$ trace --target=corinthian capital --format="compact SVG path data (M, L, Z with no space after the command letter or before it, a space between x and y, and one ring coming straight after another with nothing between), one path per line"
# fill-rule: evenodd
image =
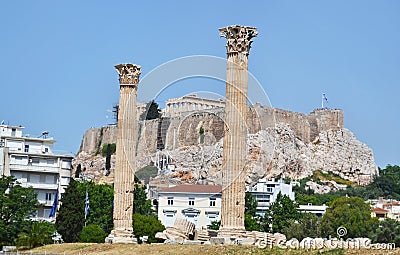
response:
M139 82L139 77L141 73L141 66L133 64L121 64L114 66L117 71L119 75L119 81L121 85L130 85L128 84L137 85Z
M253 27L244 26L236 25L232 25L234 26L229 26L219 29L220 33L220 37L225 37L227 40L226 48L228 54L233 53L243 53L248 55L251 47L252 38L257 36L258 34L257 28Z

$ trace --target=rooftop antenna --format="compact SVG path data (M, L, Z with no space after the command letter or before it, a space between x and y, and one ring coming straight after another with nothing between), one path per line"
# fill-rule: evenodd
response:
M323 93L322 96L322 109L327 109L326 105L324 108L324 103L326 103L327 105L328 101L328 100L325 93Z
M49 133L49 131L43 131L41 135L40 137L39 135L39 138L42 137L46 139Z

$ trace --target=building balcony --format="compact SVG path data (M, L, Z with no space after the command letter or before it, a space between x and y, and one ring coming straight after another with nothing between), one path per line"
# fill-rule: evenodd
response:
M258 202L258 207L269 207L270 206L270 202Z
M45 221L54 223L55 222L55 218L54 217L50 218L42 217L33 217L30 219L34 221L38 221L40 222Z
M42 206L47 207L51 207L53 205L54 201L46 200L42 200L38 199L38 201Z
M10 170L13 171L28 171L35 172L54 173L58 173L60 169L58 167L50 166L43 166L29 165L11 164L10 165Z
M56 191L58 187L58 184L51 184L39 183L21 182L20 180L16 180L20 182L22 187L32 187L34 189L52 190Z

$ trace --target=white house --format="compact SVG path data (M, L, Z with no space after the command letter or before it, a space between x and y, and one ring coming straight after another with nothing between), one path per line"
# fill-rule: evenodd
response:
M246 192L250 192L258 203L257 210L257 214L263 216L266 212L270 205L276 201L279 191L283 195L288 196L291 200L295 201L295 194L292 190L292 184L287 184L281 179L276 182L274 178L268 182L266 179L261 179L253 186L246 186Z
M221 199L221 195L222 187L215 185L179 185L174 187L166 188L159 190L158 195L158 217L165 227L172 226L177 218L182 218L192 222L196 225L196 229L204 229L214 221L220 221Z
M55 141L51 138L47 138L48 132L43 132L42 136L38 138L32 138L27 135L23 136L23 126L18 126L0 125L0 175L5 176L14 176L23 187L32 187L37 195L40 205L33 220L54 220L56 217L50 218L49 215L58 189L58 201L69 183L71 175L72 156L68 154L54 154L52 150Z
M323 216L326 212L326 209L329 207L324 204L325 205L313 205L310 203L306 205L299 205L298 211L305 213L311 213L319 217Z

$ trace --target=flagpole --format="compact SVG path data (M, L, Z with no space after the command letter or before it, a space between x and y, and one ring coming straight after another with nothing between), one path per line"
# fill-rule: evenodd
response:
M86 223L88 211L88 201L89 203L88 198L88 186L86 186L86 190L85 205L85 226L86 228Z

